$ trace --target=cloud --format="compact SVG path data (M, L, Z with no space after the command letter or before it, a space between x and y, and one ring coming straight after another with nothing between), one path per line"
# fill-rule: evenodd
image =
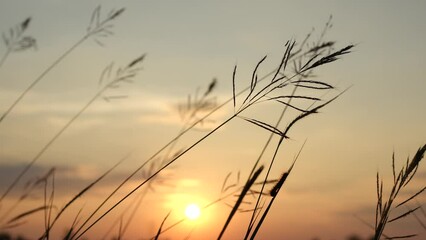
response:
M44 187L44 182L40 182L49 172L54 171L55 185L55 195L61 197L69 197L76 194L104 173L95 166L93 165L59 166L54 168L41 165L34 165L22 179L15 189L14 188L9 197L18 197L29 191L30 187L39 181L39 184L31 192L31 197L39 198L43 195ZM25 168L26 164L22 163L10 164L0 163L0 193L3 193L12 182L21 172ZM119 185L130 173L123 171L113 171L93 188L90 193L109 192L114 187ZM138 180L135 176L127 185L135 185L136 181L140 182L140 174ZM51 184L51 174L48 182Z
M135 124L158 124L176 126L182 126L182 121L177 110L177 104L186 101L186 96L179 97L144 92L140 95L133 95L125 99L115 100L108 102L99 99L93 103L90 107L85 110L78 120L78 124L74 124L73 130L86 130L93 127L108 124L111 118L115 118L118 116L136 116L128 119L134 119ZM34 123L37 119L42 119L44 123L48 123L53 127L62 127L77 113L78 113L87 102L80 100L88 97L82 97L77 101L67 101L59 99L52 101L42 95L36 93L31 95L30 101L26 101L13 111L14 113L25 117L30 117ZM216 113L214 117L224 117L225 111L221 110ZM209 128L212 124L210 120L205 120L203 128ZM219 97L225 99L225 96ZM199 114L201 117L204 113Z

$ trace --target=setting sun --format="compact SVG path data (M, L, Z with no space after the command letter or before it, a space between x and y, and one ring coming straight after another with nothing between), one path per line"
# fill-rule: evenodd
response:
M59 4L51 0L0 1L0 240L61 239L109 240L190 239L196 240L281 239L301 240L409 238L413 240L426 240L426 110L426 44L426 1L284 1L280 0L260 1L148 1L123 0L69 1Z
M193 220L198 219L200 215L201 211L199 206L195 204L190 204L186 207L185 212L185 214L188 219Z

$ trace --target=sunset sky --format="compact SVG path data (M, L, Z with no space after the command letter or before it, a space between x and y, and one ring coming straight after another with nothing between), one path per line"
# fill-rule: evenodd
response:
M426 1L146 1L108 1L0 0L0 31L7 35L10 29L31 16L31 21L24 35L36 38L36 48L10 53L0 67L0 114L4 113L24 89L58 58L84 36L94 10L99 4L101 19L112 9L126 8L124 13L113 21L113 35L100 39L102 47L89 37L75 48L26 95L0 124L0 191L1 195L24 167L40 150L99 90L99 78L106 67L113 63L113 68L124 66L146 53L134 82L106 92L103 96L121 96L108 102L99 98L53 143L1 205L0 219L22 193L25 183L43 175L55 166L55 204L60 207L89 183L127 155L126 160L86 195L76 202L54 229L55 236L62 236L81 208L83 219L129 174L176 135L182 127L176 105L186 102L189 94L193 97L198 87L201 94L215 77L218 83L212 94L220 104L232 97L232 72L237 64L236 89L241 90L250 84L251 74L258 61L268 56L258 71L260 77L276 68L284 52L287 39L299 43L310 33L309 45L318 40L330 14L332 26L324 37L324 41L336 41L336 50L351 44L356 45L351 53L315 71L316 79L337 86L324 97L329 98L350 87L341 97L315 115L301 122L289 133L290 139L283 144L271 174L271 178L278 178L286 170L305 141L305 145L296 165L277 198L259 233L258 239L343 239L354 232L365 238L374 232L356 217L374 225L376 197L376 174L378 170L385 179L385 188L390 188L392 175L391 160L394 151L398 170L426 141L425 109L426 91ZM142 188L87 233L88 239L100 239L135 197L145 196L124 239L148 239L155 235L165 216L170 212L165 227L184 217L185 206L193 202L203 207L228 193L220 193L227 174L232 173L228 181L233 184L240 172L240 187L247 178L253 164L269 136L267 131L238 118L233 120L186 154L153 181L152 188ZM182 223L164 235L170 239L184 239L190 233L192 239L216 239L236 198L230 197L203 210L199 219ZM189 133L177 143L171 154L189 146L233 114L232 102L212 115L204 125ZM411 216L396 224L389 224L387 234L419 233L418 239L425 239L426 232ZM282 106L266 104L242 115L275 124ZM39 236L43 230L44 215L40 212L29 218L27 223L12 231L29 237ZM223 239L240 239L244 234L249 218L249 213L238 213ZM11 212L9 217L43 204L43 188L37 188L31 197ZM426 171L422 164L414 181L404 193L406 197L425 185ZM148 174L147 168L120 190L115 201L136 186ZM0 59L7 51L5 44L0 42ZM426 203L424 194L417 199L419 204ZM268 149L267 158L272 154L272 147ZM248 210L252 205L242 206Z

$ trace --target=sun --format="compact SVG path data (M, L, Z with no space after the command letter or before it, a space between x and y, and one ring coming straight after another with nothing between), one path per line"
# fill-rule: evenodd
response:
M188 204L185 210L185 214L187 218L191 220L195 220L199 218L201 213L200 207L196 204Z

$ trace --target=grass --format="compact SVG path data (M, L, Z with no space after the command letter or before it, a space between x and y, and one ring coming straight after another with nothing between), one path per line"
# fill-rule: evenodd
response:
M102 223L106 217L127 203L105 233L103 240L110 236L113 231L118 231L116 239L124 239L128 229L139 209L149 207L143 200L155 184L162 184L167 177L167 171L201 144L233 121L245 121L270 134L254 162L245 182L240 183L240 173L236 183L228 184L231 173L225 178L222 189L222 196L204 206L205 209L233 197L227 218L223 220L223 226L218 230L217 239L224 238L237 213L250 212L250 220L245 224L247 229L242 239L252 239L256 238L285 182L295 171L295 164L303 148L304 144L288 169L281 170L282 174L279 178L271 176L280 151L285 143L290 140L293 128L314 115L340 97L346 90L337 92L333 85L325 81L315 80L314 75L315 70L336 61L351 52L355 45L349 45L336 50L336 42L323 40L331 25L331 17L320 34L319 39L308 46L312 33L299 43L292 39L285 44L282 57L273 70L263 76L260 74L269 56L262 57L254 66L248 86L241 87L236 64L232 73L232 95L227 100L220 102L214 94L218 81L214 78L201 93L199 89L176 107L182 122L181 128L176 135L132 171L99 202L94 209L87 212L77 201L91 191L131 155L127 154L115 164L75 194L61 207L57 207L55 177L56 172L54 167L46 175L30 183L15 203L5 209L3 203L17 187L22 179L72 124L76 121L98 100L112 101L127 97L123 95L111 95L109 90L119 88L123 84L132 83L142 69L146 55L142 54L120 67L113 63L105 67L98 80L98 90L40 149L10 184L0 197L0 231L24 226L26 220L42 212L44 213L44 228L41 236L33 236L39 239L52 239L51 235L52 231L61 227L57 224L64 216L71 206L80 208L63 237L68 240L83 239L93 227ZM389 239L414 237L414 235L390 237L384 235L385 226L391 222L398 221L409 215L415 216L418 222L423 224L421 218L415 215L416 211L423 211L421 206L406 211L402 214L389 219L393 209L403 207L424 192L425 188L395 206L393 204L398 195L413 178L426 149L426 144L417 153L396 175L394 158L392 163L394 180L389 200L383 201L383 183L377 174L377 207L374 239L379 239L383 236ZM7 118L26 95L68 56L89 39L93 39L97 44L103 46L101 39L112 36L113 22L125 12L124 8L112 10L102 18L100 5L92 13L86 33L47 67L18 96L0 117L0 128L4 125ZM5 52L0 61L0 70L12 53L35 47L35 38L25 35L32 18L28 18L4 35ZM195 130L208 120L216 112L229 106L233 107L232 113L187 146L178 149L180 139ZM280 115L274 123L263 121L257 116L251 116L249 111L255 107L275 104L281 107ZM33 191L37 191L41 186L43 194L43 204L21 213L14 213L15 209L26 201ZM155 236L149 239L160 239L164 233L183 223L185 218L169 224L170 211L162 221ZM139 174L143 178L122 196L117 193ZM249 196L253 198L254 207L244 208ZM270 159L266 158L268 150L272 152Z
M426 186L417 191L416 193L402 201L395 206L394 202L395 202L400 194L414 178L420 163L423 158L426 151L426 144L418 149L418 151L410 161L407 159L406 165L401 168L399 172L396 172L395 165L395 155L392 156L392 165L393 181L391 191L386 201L383 192L384 185L383 182L380 178L379 173L377 173L377 196L376 219L374 228L375 230L374 239L379 240L383 236L388 239L398 239L415 237L417 234L410 234L398 236L388 236L384 235L384 231L387 224L397 221L412 214L421 208L421 205L413 209L409 209L401 214L391 217L392 212L400 207L405 206L411 201L412 201L426 189Z
M111 11L102 21L100 18L100 6L95 9L92 15L91 21L86 34L79 40L55 60L37 77L33 80L29 86L22 91L22 92L0 117L0 126L3 122L21 100L51 71L59 64L71 53L84 42L92 36L98 43L100 41L95 37L107 37L112 35L111 29L113 25L109 24L124 12L124 8ZM62 127L51 140L46 143L10 185L0 198L0 203L9 193L26 173L44 153L81 114L99 97L108 89L118 87L120 83L131 80L135 75L134 65L143 59L143 57L134 60L125 69L118 69L115 78L103 86L86 105L81 108L82 109ZM20 25L19 32L11 35L11 39L15 39L12 36L17 35L20 37L21 33L28 27L29 22L29 18ZM5 55L5 59L8 55L9 48L13 50L14 43L18 40L9 40L8 50ZM114 65L110 64L104 71L109 77L111 69ZM102 74L99 83L101 84L104 79L104 74Z

